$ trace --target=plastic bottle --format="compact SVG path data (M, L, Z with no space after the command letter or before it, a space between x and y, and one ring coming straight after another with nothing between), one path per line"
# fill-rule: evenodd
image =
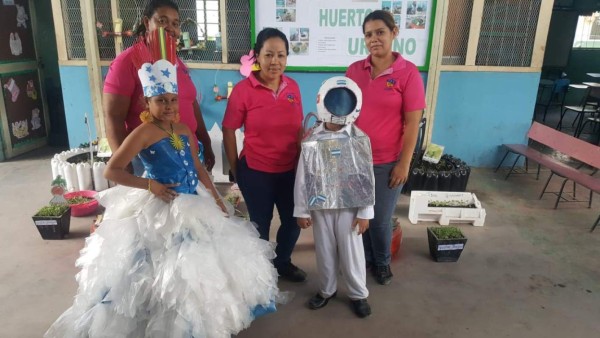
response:
M222 44L220 32L217 32L215 38L215 52L221 52Z

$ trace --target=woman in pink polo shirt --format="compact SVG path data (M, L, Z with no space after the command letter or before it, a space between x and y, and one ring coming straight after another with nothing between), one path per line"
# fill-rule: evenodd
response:
M277 233L276 257L273 262L280 276L294 282L303 282L306 278L306 273L291 263L291 255L300 233L293 214L294 203L293 196L296 164L299 151L299 141L302 130L303 113L299 88L296 82L283 74L289 52L289 44L285 35L277 29L267 28L259 32L254 49L255 61L261 70L252 72L248 78L241 81L235 86L229 98L222 125L224 146L232 172L239 186L247 205L251 221L256 223L262 239L269 240L269 231L275 205L280 216L281 225ZM244 126L244 145L238 159L235 131Z
M111 64L104 83L103 94L103 106L105 114L106 132L111 149L115 152L128 134L134 129L141 124L140 115L145 109L141 84L137 75L137 70L132 59L134 47L130 47L118 55ZM214 155L212 151L211 144L196 97L197 92L186 67L181 60L177 57L177 76L179 91L179 100L180 122L186 124L197 138L202 142L204 149L204 163L210 172L214 163ZM180 33L179 7L172 0L150 0L144 10L143 22L135 33L140 37L145 37L151 32L162 27L175 38L179 37ZM137 174L141 175L144 170L138 158L134 157L132 163ZM145 40L141 40L137 43L145 43Z
M372 147L375 179L375 216L370 222L369 228L363 235L367 266L380 284L385 285L390 283L393 275L390 268L392 228L391 220L403 184L407 181L410 163L417 139L419 124L425 105L423 81L416 66L403 58L400 54L392 51L392 45L399 32L391 13L377 9L365 17L363 24L364 41L370 55L366 59L353 63L347 70L346 75L357 83L362 90L363 102L360 116L355 123L370 137Z

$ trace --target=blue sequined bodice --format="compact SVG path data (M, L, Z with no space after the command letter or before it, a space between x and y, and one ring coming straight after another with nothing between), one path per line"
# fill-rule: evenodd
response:
M180 185L170 188L179 193L195 194L198 182L198 178L190 150L189 139L184 135L180 135L185 145L184 150L177 150L173 148L168 137L161 140L142 150L139 155L142 160L148 177L164 184L174 184L178 183Z

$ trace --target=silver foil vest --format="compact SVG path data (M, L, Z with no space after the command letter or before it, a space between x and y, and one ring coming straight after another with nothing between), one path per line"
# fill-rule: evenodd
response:
M332 132L326 131L312 132L302 142L302 152L304 167L308 209L313 210L364 207L375 204L375 196L373 166L370 141L367 135L357 127L351 125L349 131Z

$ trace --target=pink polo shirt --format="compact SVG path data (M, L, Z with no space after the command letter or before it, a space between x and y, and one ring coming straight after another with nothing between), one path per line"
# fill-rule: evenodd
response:
M116 57L111 64L104 83L103 93L107 93L128 96L131 100L125 123L127 132L129 133L142 123L138 115L146 109L141 84L137 73L138 69L134 65L132 59L132 54L133 48L128 48ZM197 122L194 113L193 104L196 98L196 89L189 75L187 68L179 58L177 60L177 73L179 104L180 122L186 124L195 136L197 126Z
M397 161L402 148L402 140L404 129L404 113L425 109L425 100L424 85L417 67L412 63L404 59L399 53L393 52L396 58L392 66L375 78L371 80L371 56L352 64L346 71L346 76L355 81L362 91L362 107L356 125L366 133L370 138L372 148L374 164L383 164Z
M244 144L240 156L245 156L248 166L255 170L271 173L277 173L286 172L294 169L296 165L298 152L298 134L302 126L303 114L301 97L298 85L293 79L283 75L277 93L260 83L253 73L247 78L241 81L235 86L229 98L222 125L225 128L236 130L244 125Z

